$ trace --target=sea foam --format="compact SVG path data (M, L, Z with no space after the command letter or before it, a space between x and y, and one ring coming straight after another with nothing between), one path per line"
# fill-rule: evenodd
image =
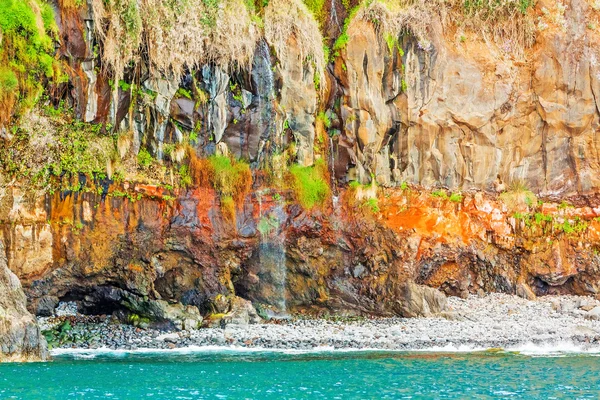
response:
M124 357L128 355L143 354L169 355L218 354L253 354L262 353L298 355L307 354L340 353L370 353L374 352L387 353L481 353L487 352L516 354L534 357L554 357L574 355L600 355L600 346L586 346L569 342L558 342L556 343L545 343L541 344L529 343L503 348L496 348L466 345L455 345L437 346L424 348L408 349L353 348L336 348L329 346L324 346L306 349L267 348L263 347L223 346L214 345L210 346L193 346L171 349L140 348L136 349L112 349L108 348L86 349L81 348L69 349L53 349L50 354L55 357L68 356L78 359L93 359L99 356L118 357Z

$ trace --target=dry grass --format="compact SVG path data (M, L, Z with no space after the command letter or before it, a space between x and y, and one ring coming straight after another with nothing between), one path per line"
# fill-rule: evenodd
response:
M317 22L302 0L271 0L264 11L265 25L264 31L267 42L274 48L279 60L290 60L290 39L294 38L300 53L300 62L312 64L315 70L315 74L320 77L320 82L324 81L325 56L323 48L323 39Z
M237 67L244 68L250 65L256 44L260 37L259 30L251 12L243 0L223 0L221 5L213 6L202 0L172 0L168 2L161 0L92 0L92 6L97 19L105 22L95 24L99 36L103 41L103 58L111 67L116 75L116 81L122 76L124 68L130 64L139 62L143 56L147 55L150 66L157 72L170 77L175 77L180 75L185 65L192 67L211 62L223 67Z
M526 211L530 207L537 205L538 200L535 194L529 190L524 182L516 180L512 182L509 186L508 190L500 194L499 198L507 207L510 212Z
M434 41L442 35L442 30L446 31L453 27L472 32L486 42L494 43L502 51L519 58L523 57L525 49L532 46L535 40L535 32L534 15L530 8L533 3L531 0L483 0L475 5L469 5L469 1L461 0L375 0L369 5L361 9L357 14L356 18L372 22L376 27L382 39L389 34L397 35L404 30L408 30L416 36L422 48L428 49Z

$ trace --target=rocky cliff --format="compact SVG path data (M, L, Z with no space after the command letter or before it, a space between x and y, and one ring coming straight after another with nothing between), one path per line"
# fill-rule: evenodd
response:
M33 107L11 100L12 113L2 117L0 218L9 266L22 281L33 313L49 315L60 300L77 300L85 313L100 314L122 311L159 320L183 321L222 318L243 298L251 300L263 316L285 312L413 315L406 304L423 304L413 281L459 297L480 291L514 293L529 297L554 293L597 294L600 289L600 206L598 195L600 167L596 145L599 126L598 5L596 0L471 2L453 1L260 1L59 1L51 4L52 14L34 7L47 2L29 0L30 12L46 23L33 28L57 45L55 53L48 49L53 73L38 74L46 93ZM6 42L19 43L19 31L0 23ZM16 71L13 90L28 94L27 78Z
M26 299L17 276L7 268L5 255L0 253L0 362L9 361L28 361L43 360L47 359L46 341L41 334L34 317L26 308ZM2 251L4 247L0 245Z

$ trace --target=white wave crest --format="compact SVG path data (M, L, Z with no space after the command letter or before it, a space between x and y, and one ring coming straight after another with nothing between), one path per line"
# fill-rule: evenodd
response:
M478 353L486 352L501 353L511 353L534 357L550 356L552 357L574 355L587 355L600 356L600 346L592 346L566 342L561 342L537 344L529 343L503 348L495 348L476 345L456 345L452 344L424 348L404 349L358 348L336 348L329 346L324 346L307 349L297 349L211 345L205 346L192 346L170 349L139 348L130 350L126 349L112 349L108 348L86 349L81 348L69 349L53 349L50 354L55 357L70 356L77 359L93 359L99 356L124 357L128 355L137 354L189 355L206 353L239 354L273 353L294 355L332 353L370 353L374 352L387 353Z

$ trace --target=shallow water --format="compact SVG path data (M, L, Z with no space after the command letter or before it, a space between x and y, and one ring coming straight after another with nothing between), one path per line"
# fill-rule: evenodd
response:
M536 357L506 353L392 353L370 352L295 354L256 352L250 353L228 352L202 352L190 354L131 353L60 355L51 363L9 364L0 365L0 398L31 399L59 399L70 398L101 399L199 399L208 398L229 399L318 398L337 399L360 398L387 399L462 399L466 398L597 399L600 395L600 358L589 355L573 355Z

